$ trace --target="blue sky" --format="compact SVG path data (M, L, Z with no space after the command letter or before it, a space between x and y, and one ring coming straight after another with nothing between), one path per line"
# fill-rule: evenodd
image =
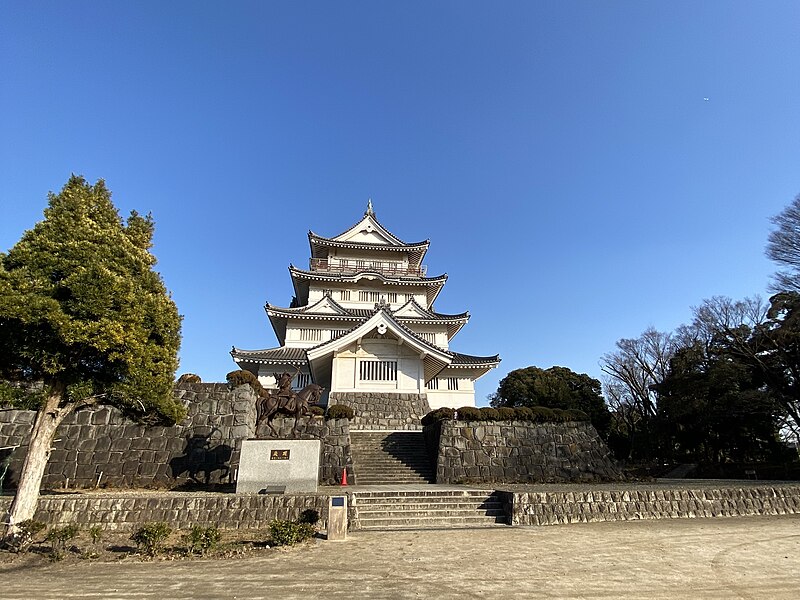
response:
M232 345L251 350L277 344L263 310L264 301L287 306L292 294L287 264L307 265L307 230L335 236L359 219L371 197L379 220L406 241L430 238L428 274L450 274L436 307L441 312L471 311L472 319L453 342L454 350L475 354L502 354L502 365L479 382L476 396L481 404L509 369L559 365L600 377L599 359L619 338L636 336L648 326L669 331L691 317L690 307L711 296L764 294L773 265L762 255L770 219L800 192L800 5L796 2L200 2L0 2L0 27L0 251L11 247L41 216L48 190L59 190L72 172L107 182L121 211L152 212L157 225L154 251L160 270L184 317L181 369L218 382L235 367L228 353Z

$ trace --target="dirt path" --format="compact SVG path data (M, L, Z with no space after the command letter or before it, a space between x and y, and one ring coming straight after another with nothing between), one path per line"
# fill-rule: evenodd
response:
M342 543L324 542L243 559L160 562L82 563L77 565L49 564L19 569L13 564L0 567L0 597L5 599L86 598L168 598L172 599L251 598L459 598L644 598L795 599L800 588L800 516L578 524L551 527L397 532L358 532Z

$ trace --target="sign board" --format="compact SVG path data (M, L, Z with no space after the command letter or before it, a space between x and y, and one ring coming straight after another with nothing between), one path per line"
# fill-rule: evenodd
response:
M266 493L284 487L286 493L317 492L321 447L321 440L243 440L241 449L236 488L236 493Z

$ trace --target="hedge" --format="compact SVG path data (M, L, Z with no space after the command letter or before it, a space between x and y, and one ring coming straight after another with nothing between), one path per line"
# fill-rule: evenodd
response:
M449 408L441 408L430 412L422 418L422 425L428 425L445 420L451 420L455 417L459 421L486 421L490 422L519 421L538 423L566 422L575 421L589 421L588 415L582 411L573 409L565 410L538 406L534 407L501 407L496 409L488 407L479 408L473 407L463 407L456 410Z

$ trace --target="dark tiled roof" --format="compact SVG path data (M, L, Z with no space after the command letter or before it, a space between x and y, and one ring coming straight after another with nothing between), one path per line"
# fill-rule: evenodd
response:
M238 362L287 363L299 363L306 364L306 348L290 348L282 347L270 349L258 350L242 350L234 347L231 352L232 357Z
M338 241L332 238L327 238L314 233L313 231L309 231L308 235L310 243L316 243L321 245L359 249L372 250L395 251L407 251L411 249L420 249L429 247L430 241L426 240L410 243L403 242L397 238L398 245L380 244L374 244L367 242Z
M352 275L333 274L304 270L291 265L289 266L290 273L293 277L297 275L310 279L325 280L354 280L365 274L373 275L387 282L400 282L408 284L417 284L440 283L444 284L447 278L447 274L443 274L435 277L420 277L406 276L388 277L377 271L371 271L368 269Z
M499 355L489 356L476 356L454 352L451 352L453 359L451 366L463 366L497 364L501 361Z
M376 311L376 309L356 309L343 307L331 299L331 303L342 309L345 312L340 314L334 313L320 313L312 312L310 309L316 304L293 308L287 308L266 304L265 309L269 312L288 317L302 315L306 316L321 317L332 319L351 319L356 318L365 320L372 316ZM425 316L411 316L395 315L396 310L391 312L394 318L403 321L447 321L468 319L469 315L468 312L452 315L444 314L431 311L425 311Z

